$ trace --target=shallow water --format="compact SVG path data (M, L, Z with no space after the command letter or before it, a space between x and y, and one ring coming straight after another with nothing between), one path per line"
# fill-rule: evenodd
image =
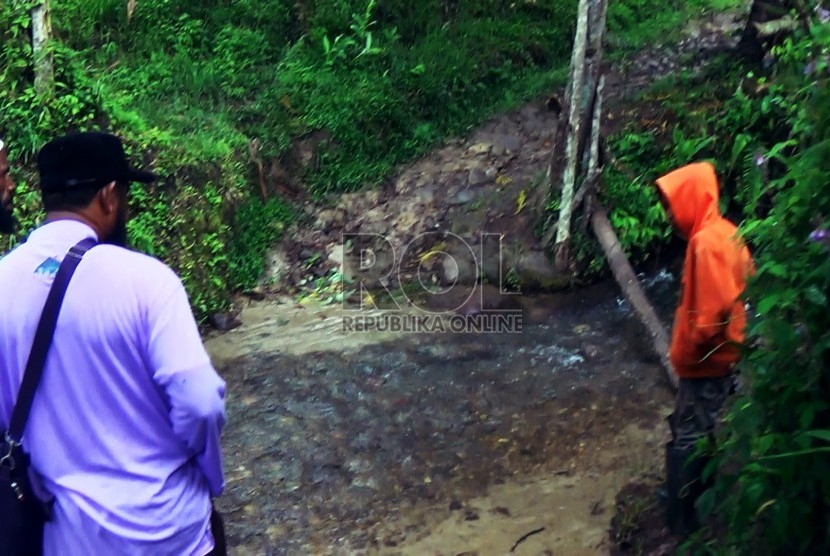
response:
M484 495L492 486L532 472L597 473L619 467L614 451L638 449L612 442L632 426L659 428L670 393L636 321L614 287L607 285L574 294L534 298L534 305L555 307L539 324L526 324L518 334L382 334L342 332L342 313L332 308L296 308L289 305L258 306L243 314L244 328L208 341L208 347L228 385L228 425L223 435L228 486L217 507L226 515L229 543L237 554L393 552L430 527L422 508L447 508ZM669 275L647 280L648 290L661 295L677 287Z

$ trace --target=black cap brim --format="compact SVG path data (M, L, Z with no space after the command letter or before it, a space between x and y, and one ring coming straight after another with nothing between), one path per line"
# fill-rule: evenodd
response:
M129 177L130 181L134 182L147 183L151 183L157 181L158 179L156 175L150 172L139 170L131 169L129 172Z

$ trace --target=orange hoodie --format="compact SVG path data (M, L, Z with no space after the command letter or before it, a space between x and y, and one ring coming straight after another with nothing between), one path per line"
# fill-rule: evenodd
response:
M677 375L683 378L719 377L727 375L740 355L739 347L744 341L746 318L744 306L740 298L753 265L749 250L737 236L737 228L719 214L717 177L712 164L703 162L687 165L658 179L656 183L669 205L674 224L688 241L683 270L681 300L675 316L670 349L670 358Z

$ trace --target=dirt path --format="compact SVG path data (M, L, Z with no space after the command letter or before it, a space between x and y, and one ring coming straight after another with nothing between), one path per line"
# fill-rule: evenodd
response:
M502 484L491 487L486 495L469 500L461 508L439 523L427 525L425 533L417 534L389 552L414 555L437 554L509 554L512 548L515 554L556 554L581 555L604 554L609 551L608 526L617 492L634 477L659 475L659 455L665 432L662 427L641 422L629 425L613 438L600 436L593 439L600 444L592 447L580 446L593 453L578 460L575 471L564 470L542 471L523 477L512 477ZM518 541L531 532L531 536L517 545Z
M563 285L570 277L557 274L539 245L536 228L541 207L533 205L538 189L547 187L545 175L554 149L553 134L558 115L547 108L545 99L541 99L494 118L463 138L455 139L404 168L381 188L343 195L330 207L306 206L309 218L285 234L289 237L272 255L264 285L273 289L290 289L308 275L322 276L343 264L342 234L378 234L388 239L398 252L410 245L416 257L445 241L449 232L476 247L482 233L502 235L504 267L525 290ZM742 25L739 14L715 12L702 21L690 23L686 37L677 44L646 49L627 61L606 66L606 135L638 115L631 100L656 81L681 68L696 71L714 52L734 46ZM482 274L493 284L503 278L498 267L484 265L479 274L460 256L461 266L448 269L440 264L431 269L437 282L460 280L467 283ZM411 273L400 277L403 281L413 279Z

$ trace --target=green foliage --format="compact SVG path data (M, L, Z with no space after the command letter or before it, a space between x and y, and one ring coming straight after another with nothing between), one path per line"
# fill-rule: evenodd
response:
M505 19L457 19L442 25L427 26L413 42L404 45L395 27L380 28L372 15L371 1L360 16L354 12L350 29L338 35L325 34L318 45L309 41L298 42L289 50L278 69L281 92L300 117L300 130L325 129L332 135L331 143L319 153L318 162L308 177L315 193L348 191L380 181L399 163L423 152L444 136L463 131L477 119L492 112L508 94L513 95L540 84L530 73L565 59L568 44L559 40L567 28L562 24L572 16L574 3L556 4L532 13L545 15L545 22L531 20L531 11L517 8L505 11Z
M383 0L240 0L228 1L141 0L129 16L122 0L64 0L52 3L56 88L52 96L39 98L33 90L28 1L0 2L0 131L9 141L20 187L18 210L25 234L41 217L32 168L34 154L51 137L72 129L105 129L123 137L131 158L170 178L154 189L133 191L130 240L140 249L164 259L180 274L200 318L225 306L230 288L252 286L268 243L278 238L279 230L247 225L247 220L285 223L287 210L279 201L257 209L248 199L253 174L249 143L256 138L263 160L277 160L299 172L316 196L346 191L381 182L399 164L422 153L449 135L460 134L498 110L509 107L563 82L573 29L576 0ZM622 21L615 11L628 9L632 16L621 25L633 25L642 14L686 13L679 4L666 7L642 0L612 2L612 21ZM314 131L330 138L319 146L309 167L292 165L292 144ZM694 9L713 0L695 0Z
M288 224L293 220L293 212L290 206L280 199L271 199L266 203L252 196L244 202L234 216L235 239L232 245L229 260L231 274L230 286L236 289L246 290L255 286L265 268L267 248L279 241Z
M755 256L757 270L746 293L750 306L745 356L740 366L745 391L733 401L718 445L715 462L706 473L718 472L717 485L700 499L701 510L714 512L722 538L699 535L685 547L700 552L744 554L822 554L830 552L830 478L825 471L830 460L830 306L830 197L826 180L830 172L830 25L814 23L809 32L788 40L774 51L776 62L769 75L757 75L724 58L698 75L682 74L659 83L642 99L646 106L660 106L657 119L648 115L609 140L609 149L616 159L605 174L604 202L611 206L611 217L624 245L636 257L656 247L668 236L650 187L658 175L694 160L711 159L721 180L721 206L740 226ZM654 120L670 120L671 126L654 126Z
M743 0L627 0L608 2L607 24L610 35L610 57L619 59L639 48L660 42L675 41L681 37L681 33L690 21L707 12L731 10L746 4Z
M328 305L335 303L342 303L356 291L348 288L352 282L345 276L340 269L335 268L330 270L327 274L315 278L312 274L301 280L299 284L301 290L297 297L297 301L301 303L310 303Z
M782 165L764 186L774 198L768 215L749 219L743 230L756 246L757 272L747 292L755 313L748 330L748 351L741 369L750 389L734 402L719 452L723 472L716 488L701 501L709 509L714 508L727 523L725 545L745 553L828 553L830 549L830 477L826 472L830 454L830 306L830 242L824 232L830 227L830 198L827 194L827 177L830 173L830 78L825 57L830 50L830 25L813 25L810 34L788 41L776 51L779 64L760 103L768 105L779 104L783 109L777 123L789 132L787 138L764 154Z
M627 254L636 262L641 262L656 252L671 239L672 233L656 195L654 183L659 176L694 161L708 160L714 164L720 178L722 210L738 218L759 212L763 198L762 169L756 163L756 156L781 134L781 130L771 130L769 122L759 116L759 99L744 93L744 89L754 90L759 84L751 77L744 79L745 70L731 58L714 59L700 75L682 74L658 82L640 101L644 107L642 119L631 121L627 127L609 139L608 147L614 162L606 169L601 197L609 208L609 217ZM669 120L669 125L654 125L665 119Z
M43 143L56 132L90 126L97 115L97 91L93 82L84 74L82 62L74 51L58 45L53 48L55 73L55 93L47 98L39 97L34 89L32 76L34 70L29 35L31 2L13 1L0 4L0 111L3 115L2 131L9 140L10 155L14 158L31 159Z
M647 178L653 170L649 170L639 175L626 175L617 168L610 168L604 175L603 200L610 207L609 218L616 230L621 243L626 253L637 261L643 260L654 252L654 243L665 242L670 236L670 230L663 210L658 201L653 185ZM648 134L626 133L613 138L609 146L622 167L628 166L649 169L663 165L655 138Z

